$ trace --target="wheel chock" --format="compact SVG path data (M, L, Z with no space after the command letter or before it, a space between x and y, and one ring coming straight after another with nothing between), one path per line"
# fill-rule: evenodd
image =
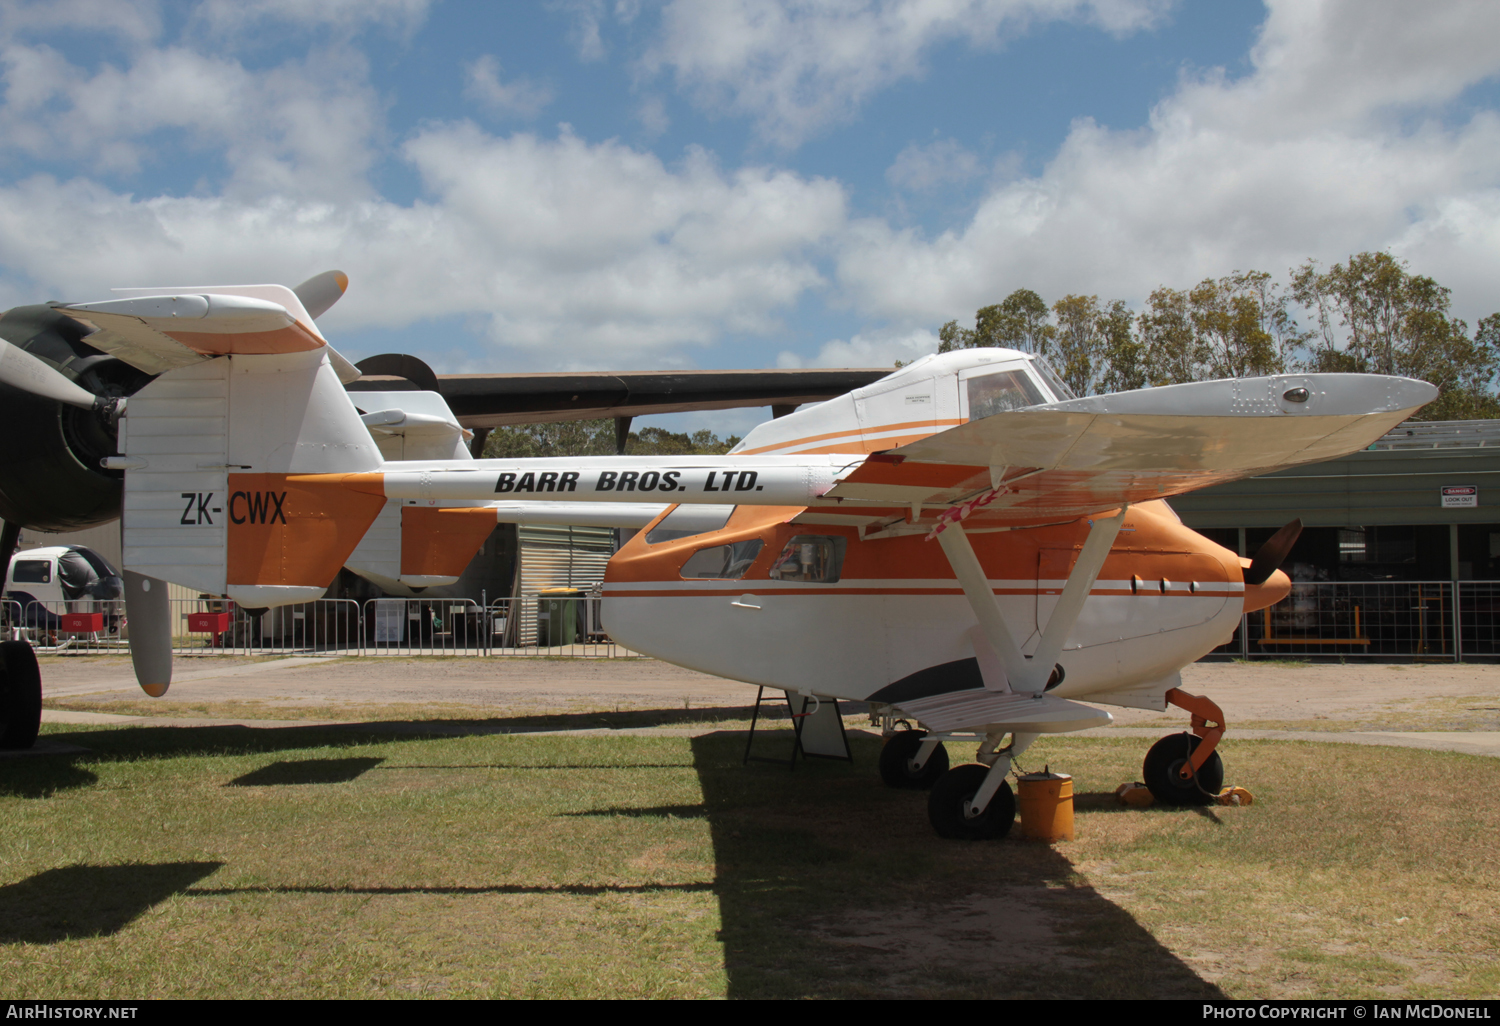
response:
M1223 788L1216 797L1216 803L1220 805L1233 806L1247 806L1254 803L1253 795L1243 787L1232 786Z
M1134 782L1120 785L1115 792L1116 799L1120 804L1136 808L1145 808L1151 806L1155 800L1153 795L1144 783Z

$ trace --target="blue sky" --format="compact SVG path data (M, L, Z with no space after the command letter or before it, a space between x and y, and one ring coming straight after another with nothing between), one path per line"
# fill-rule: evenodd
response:
M1053 300L1073 291L1138 304L1151 289L1255 267L1280 275L1309 256L1330 263L1364 249L1388 249L1453 288L1456 309L1472 321L1500 307L1500 119L1496 115L1500 4L1348 0L1172 3L1167 0L569 0L532 4L390 0L12 3L0 9L0 303L107 298L109 287L296 281L333 266L352 275L349 295L323 319L324 332L353 360L382 351L411 351L445 372L888 364L932 349L938 325L1025 286ZM672 426L742 431L759 417L747 412L672 419Z

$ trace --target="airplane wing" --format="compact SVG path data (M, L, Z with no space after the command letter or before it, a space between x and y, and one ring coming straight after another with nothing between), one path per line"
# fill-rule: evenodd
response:
M901 533L926 530L956 515L977 529L1055 523L1141 501L1162 498L1295 465L1326 460L1365 447L1438 396L1434 386L1410 379L1362 374L1319 374L1191 383L1036 406L986 417L871 457L810 504L794 523L845 525Z
M771 406L776 415L794 410L798 405L826 401L889 375L891 369L706 370L460 374L438 375L413 356L385 354L359 361L365 378L348 386L359 403L359 392L421 390L439 393L462 426L477 430L531 423L608 418L624 419L682 412Z

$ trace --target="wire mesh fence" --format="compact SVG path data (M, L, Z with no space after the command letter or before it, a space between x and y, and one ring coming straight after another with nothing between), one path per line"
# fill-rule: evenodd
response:
M1457 608L1459 651L1461 657L1500 656L1500 581L1465 581L1458 584Z
M1465 653L1458 627L1467 614L1461 611L1466 595L1455 593L1453 581L1383 582L1293 583L1290 595L1277 605L1245 615L1231 640L1213 653L1248 658L1283 658L1287 656L1402 657L1457 660ZM1486 629L1493 640L1493 613L1483 613L1484 628L1475 620L1472 631L1477 634ZM1500 587L1500 582L1462 582L1460 592L1482 583L1493 590Z

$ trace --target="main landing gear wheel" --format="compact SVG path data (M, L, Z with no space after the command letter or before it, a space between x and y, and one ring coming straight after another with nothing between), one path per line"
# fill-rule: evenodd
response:
M968 816L968 808L991 769L986 765L971 764L956 767L943 774L933 786L929 796L929 820L940 837L973 840L1002 838L1007 835L1014 821L1016 807L1014 795L1008 782L1003 782L983 813L976 817Z
M882 779L887 786L898 788L928 789L949 767L949 758L944 745L940 741L920 770L913 769L911 763L926 737L926 732L913 730L902 730L889 737L882 748L879 759L879 771Z
M1223 785L1224 772L1222 759L1216 751L1199 770L1196 780L1181 778L1180 771L1201 742L1200 737L1185 732L1162 738L1152 746L1145 757L1143 765L1144 781L1156 800L1165 804L1183 806L1204 806L1212 803Z
M29 644L21 641L0 643L0 749L30 749L34 744L39 732L42 704L42 692L39 668L34 652Z

